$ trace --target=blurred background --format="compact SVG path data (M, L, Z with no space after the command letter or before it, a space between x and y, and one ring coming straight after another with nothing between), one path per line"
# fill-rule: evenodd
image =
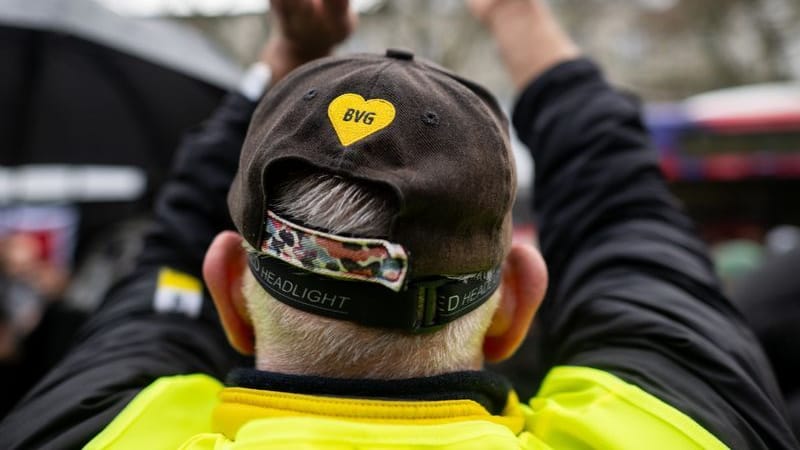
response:
M720 272L728 285L762 264L774 252L782 253L800 244L798 195L800 191L800 2L794 0L554 0L549 2L585 52L600 62L614 84L640 97L647 105L647 121L660 152L664 171L708 242L713 245ZM510 111L515 94L487 33L471 18L462 0L364 0L354 2L362 17L358 32L341 51L380 51L388 47L405 47L487 85ZM146 1L102 0L103 4L123 15L152 18L167 17L198 30L241 66L255 59L268 32L262 0L150 0ZM530 160L525 149L516 149L520 167L520 199L516 211L519 233L530 236Z
M0 289L0 377L7 387L0 399L0 414L62 353L76 327L95 308L108 286L132 267L155 195L164 180L181 134L207 117L227 90L235 88L244 69L255 60L269 31L265 0L0 0ZM750 313L743 297L796 295L800 287L780 281L767 282L775 293L752 280L759 272L798 266L784 262L800 251L800 3L795 0L554 0L549 3L587 54L601 63L613 83L641 97L665 175L712 248L717 267L731 295ZM405 47L488 86L510 111L515 94L488 35L470 16L461 0L360 0L353 3L362 17L356 34L340 51L381 51L387 47ZM520 195L515 211L518 235L525 240L535 237L535 218L530 216L532 162L523 148L516 149L520 171ZM785 319L800 320L799 312Z

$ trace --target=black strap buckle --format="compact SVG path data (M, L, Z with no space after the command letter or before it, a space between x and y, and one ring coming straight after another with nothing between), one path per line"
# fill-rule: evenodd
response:
M448 279L435 279L437 280L421 281L412 283L413 288L417 289L417 322L419 328L429 328L437 325L436 320L438 312L438 288L448 283Z

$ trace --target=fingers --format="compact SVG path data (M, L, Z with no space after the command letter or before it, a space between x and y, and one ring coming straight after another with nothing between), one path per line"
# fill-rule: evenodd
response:
M286 9L286 4L289 3L287 0L270 0L270 10L274 13L279 15L284 13Z
M279 28L291 35L302 35L311 33L312 29L321 26L325 28L340 29L346 36L355 24L355 16L350 10L350 0L271 0L271 7Z
M349 14L349 0L322 0L322 6L325 11L329 14L333 16L343 16Z
M354 27L357 20L355 13L351 11L349 0L320 0L321 5L321 16L343 30L345 34L348 34Z
M285 25L297 20L300 18L312 16L315 8L315 0L271 0L271 7L279 23L285 26Z
M271 35L262 52L262 60L272 68L273 82L305 62L330 54L333 48L347 38L355 28L358 18L351 10L349 0L271 0L271 14L274 25Z

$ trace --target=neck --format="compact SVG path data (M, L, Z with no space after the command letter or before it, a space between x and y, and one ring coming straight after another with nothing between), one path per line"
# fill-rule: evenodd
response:
M406 351L401 354L393 354L389 352L374 352L366 351L337 353L338 348L321 348L315 353L298 353L292 349L266 345L257 345L256 369L263 371L293 375L307 375L351 379L381 379L388 380L427 377L456 372L481 370L484 362L481 355L475 355L463 361L456 361L449 358L445 358L433 351L421 352Z

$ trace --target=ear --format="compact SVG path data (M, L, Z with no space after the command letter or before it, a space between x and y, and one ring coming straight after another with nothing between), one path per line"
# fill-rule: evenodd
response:
M509 358L522 343L545 294L547 286L547 270L539 251L527 244L514 243L504 262L500 292L500 302L484 339L483 350L485 359L490 362L497 362Z
M203 266L203 277L214 302L230 344L238 351L249 356L254 353L255 342L253 329L242 290L243 272L247 266L246 257L246 252L242 246L242 237L236 233L229 231L224 231L217 235L206 253Z

